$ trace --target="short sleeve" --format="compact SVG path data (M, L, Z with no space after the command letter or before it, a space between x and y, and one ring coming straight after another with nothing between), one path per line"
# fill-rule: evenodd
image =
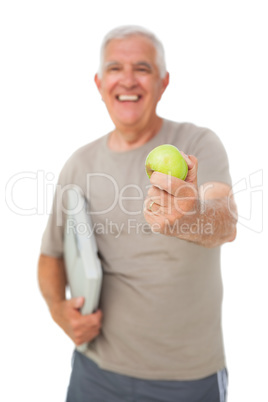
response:
M64 230L65 226L66 216L65 212L67 207L66 198L66 190L70 188L70 186L74 186L74 169L73 156L67 160L67 161L61 171L58 180L54 195L51 213L50 213L45 230L42 237L41 246L41 254L43 254L58 258L61 258L63 255L64 239Z
M63 215L61 205L60 194L59 190L64 185L63 180L64 175L62 171L59 177L54 196L53 200L52 209L48 219L46 227L42 237L41 246L41 254L49 255L49 256L58 258L62 257L63 253L63 244L64 228Z
M229 163L227 154L225 149L221 141L217 135L210 130L206 129L201 129L200 135L198 137L193 146L193 155L197 157L198 161L198 185L201 185L207 182L222 182L232 186L231 176L229 170Z

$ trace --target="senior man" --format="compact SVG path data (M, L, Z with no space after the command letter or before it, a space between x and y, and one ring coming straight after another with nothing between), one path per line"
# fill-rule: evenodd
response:
M227 375L221 324L222 285L220 262L220 245L235 239L236 231L235 207L231 192L231 181L226 153L218 137L211 130L188 123L178 123L158 117L156 107L169 82L169 75L166 70L163 47L155 35L140 26L118 27L107 34L102 45L100 68L94 79L115 127L111 132L76 151L65 164L59 178L59 187L75 183L90 201L93 223L103 270L103 282L99 310L92 314L82 316L79 310L85 301L81 297L67 300L65 295L66 281L63 255L64 225L57 225L57 216L62 213L56 200L43 237L39 265L39 285L53 318L77 346L88 341L85 352L74 351L72 371L67 396L67 402L159 401L206 402L225 402L227 390ZM144 163L147 154L156 146L167 143L175 145L184 152L189 171L185 182L171 176L154 172L149 180L145 173Z

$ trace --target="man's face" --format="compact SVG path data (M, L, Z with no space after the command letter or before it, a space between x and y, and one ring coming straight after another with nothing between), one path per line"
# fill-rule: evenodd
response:
M154 47L150 40L142 36L137 35L122 39L115 39L110 41L105 49L103 71L102 79L95 75L95 81L105 103L109 113L115 125L120 131L129 130L143 130L153 124L156 118L156 107L158 102L168 83L168 73L164 79L161 79L158 68L156 64L156 52Z

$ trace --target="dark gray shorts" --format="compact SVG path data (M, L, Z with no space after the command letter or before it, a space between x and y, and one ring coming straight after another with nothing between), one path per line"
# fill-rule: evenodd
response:
M118 374L105 370L101 369L91 360L76 350L73 357L72 371L67 396L66 402L227 402L227 373L226 369L203 379L191 381L172 381L144 380Z

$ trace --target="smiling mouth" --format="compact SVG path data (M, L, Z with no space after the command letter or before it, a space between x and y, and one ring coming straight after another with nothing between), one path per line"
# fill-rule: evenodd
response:
M121 102L135 102L140 101L138 100L142 97L139 95L119 95L115 97L117 98L116 99Z

